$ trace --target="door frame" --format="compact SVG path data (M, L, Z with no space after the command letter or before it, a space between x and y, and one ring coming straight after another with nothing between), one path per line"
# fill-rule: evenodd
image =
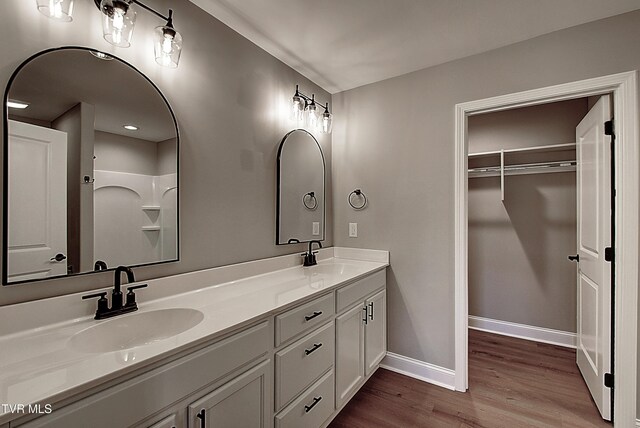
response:
M615 237L615 305L614 336L615 397L613 417L622 426L635 426L636 416L637 326L639 238L638 240L640 185L639 181L640 161L639 152L637 70L626 72L457 104L455 110L455 303L455 389L462 392L468 390L468 147L468 117L477 114L493 112L609 93L613 93L616 140L615 163L616 212L615 219L616 228Z

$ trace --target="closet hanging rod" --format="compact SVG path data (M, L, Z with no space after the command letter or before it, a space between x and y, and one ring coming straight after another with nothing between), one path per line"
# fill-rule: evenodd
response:
M557 144L541 146L535 146L519 148L499 150L471 153L468 154L469 157L478 157L496 155L500 155L501 152L507 153L528 152L556 151L566 150L571 149L576 147L575 141L574 143L569 143Z
M507 175L513 175L533 173L567 172L575 170L577 162L573 160L568 160L566 161L559 161L535 163L511 165L504 167L504 173ZM491 176L500 176L501 170L501 166L492 166L488 167L484 167L470 168L468 171L470 178L478 177L482 176L486 177Z

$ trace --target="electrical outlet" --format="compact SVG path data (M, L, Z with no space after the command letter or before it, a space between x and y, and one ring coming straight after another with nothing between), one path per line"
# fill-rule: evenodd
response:
M320 226L319 222L313 222L312 225L312 235L316 236L320 235Z
M349 237L356 237L358 236L357 229L357 223L349 223Z

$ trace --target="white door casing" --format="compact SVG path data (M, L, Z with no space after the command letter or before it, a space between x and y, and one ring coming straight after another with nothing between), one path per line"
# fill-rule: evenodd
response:
M577 182L577 246L578 250L577 309L577 363L593 398L603 418L611 420L611 390L604 386L604 374L610 371L611 363L611 264L604 259L604 248L611 245L611 175L610 137L605 135L604 125L611 117L609 95L603 95L576 128Z
M59 261L51 260L60 253L66 256L67 250L67 136L64 132L20 122L9 120L8 128L9 154L8 177L8 231L7 242L8 252L7 281L11 282L44 278L51 276L64 275L68 272L66 259Z
M468 387L468 349L467 206L467 157L468 151L467 118L472 115L603 94L613 94L616 142L615 161L615 186L616 190L615 209L615 280L614 366L617 373L614 386L615 402L612 411L617 426L634 426L636 422L636 388L638 328L638 297L640 242L638 223L640 216L640 160L637 70L545 87L457 104L455 108L455 146L454 185L455 211L454 227L455 233L455 390L466 391Z

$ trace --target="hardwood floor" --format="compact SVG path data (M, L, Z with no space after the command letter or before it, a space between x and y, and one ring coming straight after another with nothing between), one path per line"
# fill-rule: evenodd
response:
M330 428L413 427L484 427L488 428L547 427L611 427L612 425L602 420L575 363L575 350L561 347L470 330L469 335L469 390L465 393L455 392L380 368L331 423Z

